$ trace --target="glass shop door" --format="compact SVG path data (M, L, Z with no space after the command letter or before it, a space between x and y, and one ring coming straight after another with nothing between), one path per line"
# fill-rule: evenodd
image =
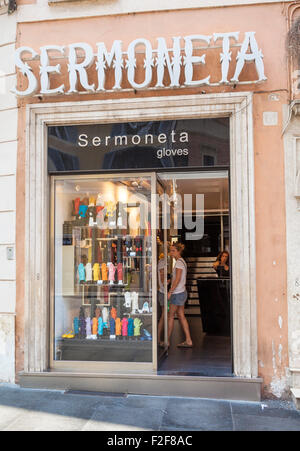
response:
M157 257L157 231L156 220L160 221L162 228L164 219L163 207L161 203L161 214L157 216L155 200L157 191L163 195L163 187L157 180L155 172L134 174L110 175L56 176L52 178L51 191L51 309L50 368L72 371L84 370L97 371L109 371L113 369L156 371L158 354L156 310L157 306ZM162 251L167 255L165 229L162 234ZM166 315L164 321L164 342L166 342ZM167 300L164 292L164 305ZM160 351L167 351L165 346Z

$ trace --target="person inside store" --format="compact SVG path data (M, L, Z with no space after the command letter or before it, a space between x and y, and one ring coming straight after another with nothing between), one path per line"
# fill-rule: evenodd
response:
M229 265L229 252L227 251L223 251L218 254L216 262L213 265L214 270L217 272L219 278L229 278L229 270L230 272Z
M175 259L175 264L173 269L171 285L168 291L168 300L170 301L170 305L168 321L168 333L169 341L168 345L170 345L170 341L174 327L174 319L176 313L179 320L185 336L185 341L184 341L176 346L180 348L192 348L193 344L190 332L189 325L185 316L184 309L185 303L187 300L186 279L187 275L187 265L182 256L185 246L181 243L177 242L170 246L170 256Z

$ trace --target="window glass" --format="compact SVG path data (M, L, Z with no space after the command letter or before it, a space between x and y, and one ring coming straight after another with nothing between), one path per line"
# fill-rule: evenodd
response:
M96 171L134 169L156 169L188 167L223 166L229 166L229 118L222 118L183 120L139 122L107 124L63 126L49 127L48 140L48 172Z

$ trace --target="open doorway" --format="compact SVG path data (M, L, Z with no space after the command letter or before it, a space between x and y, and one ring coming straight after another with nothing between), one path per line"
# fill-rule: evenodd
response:
M184 334L178 317L175 318L173 331L165 358L160 361L159 374L182 374L212 376L232 376L231 306L230 231L229 179L227 171L196 172L168 173L158 175L164 186L166 197L167 232L158 231L158 256L162 256L166 247L164 242L167 238L168 245L179 242L186 246L182 255L187 267L186 283L187 295L187 301L185 305L185 315L188 322L193 344L193 348L180 348L176 346L184 340ZM168 255L165 263L167 272L171 275L176 261ZM162 313L158 304L158 319ZM162 337L158 337L158 342L162 341Z

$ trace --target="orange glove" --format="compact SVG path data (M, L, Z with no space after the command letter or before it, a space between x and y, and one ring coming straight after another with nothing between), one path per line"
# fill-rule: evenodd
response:
M93 335L97 335L98 329L98 320L97 318L93 318L92 323L92 333Z
M108 279L108 272L106 263L103 263L101 267L102 269L102 279L103 281L107 281Z
M117 312L116 308L112 307L111 312L111 317L116 320L117 316Z

